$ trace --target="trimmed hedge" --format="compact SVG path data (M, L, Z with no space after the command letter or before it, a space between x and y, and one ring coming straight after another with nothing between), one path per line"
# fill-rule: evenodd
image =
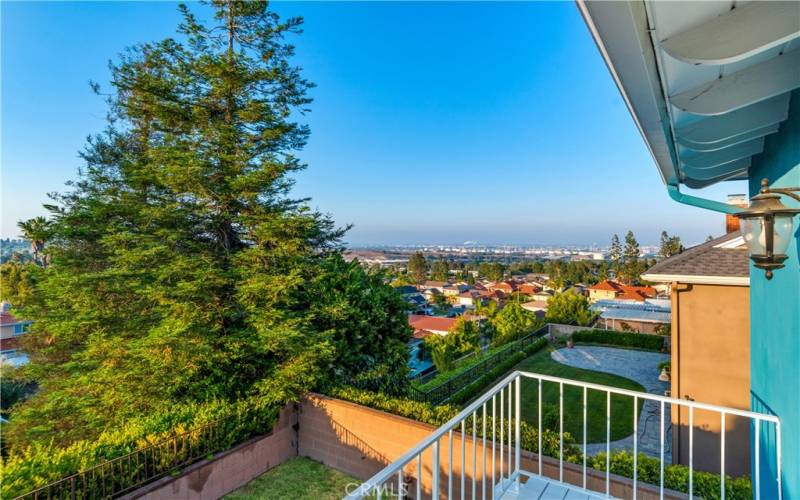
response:
M199 453L213 454L226 450L253 437L267 433L273 427L282 406L262 398L250 398L233 402L217 401L201 404L188 404L175 407L169 412L128 421L124 426L107 431L92 441L82 440L63 448L47 445L37 445L14 451L0 463L1 484L0 498L13 498L113 459L180 436L180 445L158 447L158 461L144 470L138 465L123 472L111 469L101 478L89 473L84 480L78 480L78 497L92 491L122 491L136 485L141 479L138 474L143 473L146 477L173 472L176 466L180 467L190 460L203 458L194 456ZM201 432L209 426L213 426L213 431Z
M653 351L662 351L664 343L664 337L655 335L636 333L611 331L607 330L585 330L572 333L572 340L576 343L583 343L600 344L635 348Z

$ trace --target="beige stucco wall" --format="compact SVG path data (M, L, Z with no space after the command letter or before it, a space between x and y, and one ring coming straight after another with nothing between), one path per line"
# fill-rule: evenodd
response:
M672 288L672 396L680 398L690 398L696 401L741 409L750 409L749 340L749 288L744 286L700 285L675 283ZM720 448L721 420L718 412L694 411L694 466L700 470L720 472ZM726 473L734 475L749 474L749 420L736 417L726 417ZM689 464L688 410L673 411L673 460L677 463Z

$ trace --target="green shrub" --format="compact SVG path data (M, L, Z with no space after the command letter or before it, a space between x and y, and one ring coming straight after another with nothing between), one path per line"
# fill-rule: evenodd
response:
M695 471L693 475L693 492L696 497L712 500L720 498L720 475L707 472ZM656 485L660 483L660 461L656 458L640 453L637 458L637 477L639 481ZM666 488L686 493L689 485L689 470L687 466L681 465L665 465L664 474L664 484ZM726 498L743 500L752 498L752 489L750 479L746 477L732 478L726 475ZM633 478L633 456L628 450L621 450L611 453L610 464L611 472L629 478ZM587 465L599 471L606 471L606 454L603 452L588 458Z
M436 406L407 399L397 398L378 393L373 393L353 388L341 388L331 391L331 396L436 426L441 426L459 413L459 408L449 405ZM520 422L520 435L523 448L538 454L538 432L536 428L526 422ZM545 429L542 435L542 448L544 456L559 457L559 436L557 432L550 431ZM564 449L564 460L579 464L582 457L579 449L575 444L574 438L568 433L564 433L563 439ZM507 429L509 420L495 420L487 415L486 421L487 437L490 437L493 424ZM477 435L481 438L483 426L482 412L478 411L476 421ZM472 429L472 417L464 423L467 428ZM512 445L516 443L512 437Z
M170 472L179 464L228 449L252 437L266 433L271 429L281 407L263 398L251 398L233 402L217 401L201 404L189 404L178 406L169 412L129 421L125 426L104 432L97 439L77 441L64 448L38 444L14 451L0 463L2 478L0 498L13 498L104 462L180 435L179 445L173 448L168 446L156 447L158 451L157 460L150 456L149 468L145 472L143 462L122 471L108 469L103 477L103 489L119 491L137 484L139 480L136 475L142 473L146 476L159 472ZM91 491L99 491L100 485L92 483L101 479L90 473L84 481L78 481L78 496ZM213 427L213 431L204 432L199 429Z
M664 341L662 336L634 333L603 330L585 330L573 333L572 338L575 343L582 343L601 344L635 348L654 351L662 351Z

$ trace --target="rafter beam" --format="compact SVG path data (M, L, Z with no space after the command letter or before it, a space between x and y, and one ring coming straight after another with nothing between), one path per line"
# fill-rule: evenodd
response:
M715 179L721 176L726 176L733 172L737 172L748 169L752 160L750 156L739 159L709 168L696 168L686 165L682 166L681 170L686 179L705 180Z
M678 137L679 146L682 152L694 151L703 152L707 152L716 151L722 149L754 139L760 138L770 134L775 133L780 129L778 123L765 127L756 129L730 138L719 142L708 144L697 144Z
M721 115L790 91L800 86L800 50L794 50L750 67L722 77L689 90L670 96L670 102L682 110L693 114L710 116Z
M677 141L682 144L685 140L688 144L707 144L712 145L751 131L779 123L787 119L790 94L787 93L720 116L708 117L694 123L676 128Z
M764 141L763 137L758 139L753 140L716 151L705 153L700 153L684 154L680 156L681 162L684 166L702 169L712 167L744 158L747 158L763 151Z
M728 174L721 175L718 177L711 179L704 180L688 179L682 181L683 184L691 189L701 189L722 181L731 180L737 180L742 176L747 177L748 171L747 169L742 169L744 170L732 172Z
M756 1L736 8L712 20L666 39L660 45L672 56L680 60L691 64L720 65L733 63L783 44L800 37L800 1Z

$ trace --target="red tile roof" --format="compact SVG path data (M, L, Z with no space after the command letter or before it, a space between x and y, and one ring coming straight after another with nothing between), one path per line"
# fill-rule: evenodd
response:
M432 335L434 334L426 330L415 330L413 334L413 338L418 339L423 339Z
M411 314L408 318L409 325L416 330L425 330L435 332L446 332L450 330L456 322L456 318L450 318Z
M517 287L517 291L524 294L533 294L538 292L542 290L542 287L537 285L528 283L524 283Z
M654 288L646 286L636 286L626 285L609 280L605 280L589 288L591 290L611 291L615 293L617 299L643 301L647 298L651 298L656 296L657 292Z

